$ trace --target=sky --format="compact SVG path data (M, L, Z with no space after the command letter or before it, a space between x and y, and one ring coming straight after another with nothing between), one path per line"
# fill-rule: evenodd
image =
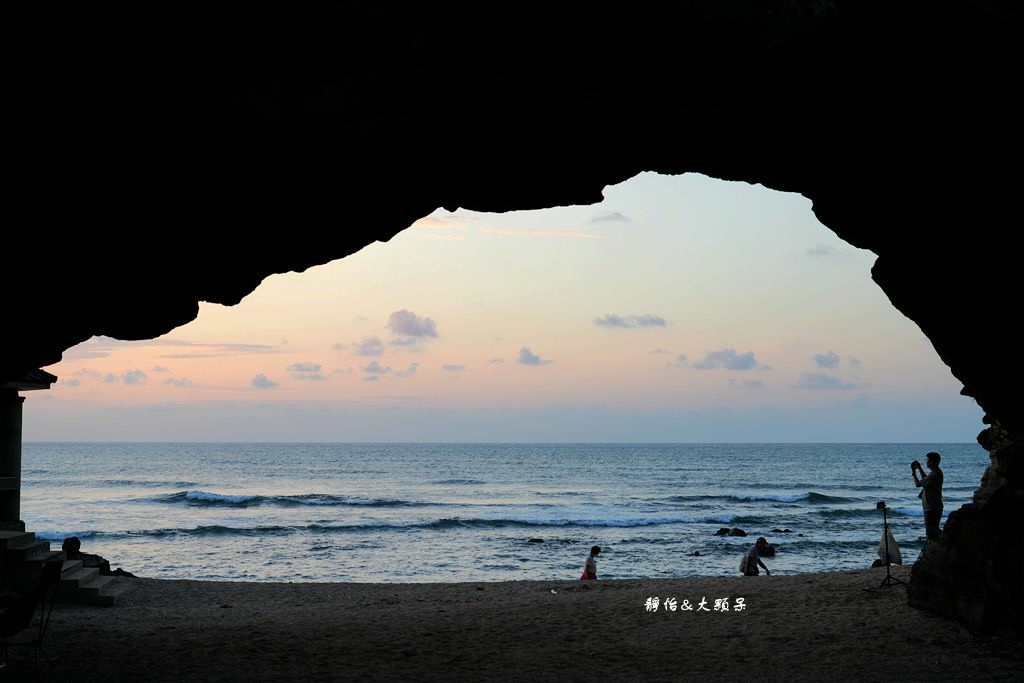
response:
M158 339L131 343L98 336L65 352L62 362L46 368L60 378L50 391L25 392L25 441L559 442L965 442L975 440L983 416L916 325L896 310L869 276L876 255L843 242L813 216L808 198L695 174L668 177L647 172L605 190L602 203L498 214L437 209L385 243L377 242L344 259L298 273L272 275L234 308L202 302L198 319Z

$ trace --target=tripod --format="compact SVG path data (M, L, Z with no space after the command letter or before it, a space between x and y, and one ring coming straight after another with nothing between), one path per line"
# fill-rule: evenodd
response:
M883 510L883 536L885 547L885 560L886 576L881 582L879 587L892 585L894 583L905 584L901 580L892 576L890 572L890 561L889 542L890 534L887 522L887 509L883 502L877 505Z

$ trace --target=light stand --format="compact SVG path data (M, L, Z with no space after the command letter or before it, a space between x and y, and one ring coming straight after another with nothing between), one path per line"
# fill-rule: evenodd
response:
M894 583L905 584L901 580L892 576L890 572L890 564L889 539L890 535L887 520L887 509L885 501L878 501L875 506L883 511L883 536L885 547L885 560L886 576L881 582L879 587L892 585Z

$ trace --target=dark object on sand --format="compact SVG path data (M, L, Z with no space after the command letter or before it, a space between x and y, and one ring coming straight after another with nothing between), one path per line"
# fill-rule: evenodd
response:
M901 555L893 537L887 521L887 509L885 501L879 501L876 505L877 509L881 509L883 513L883 529L882 538L879 545L879 559L881 559L886 569L886 576L881 582L879 587L886 586L890 586L897 583L903 585L903 581L891 575L890 566L892 562L902 563Z

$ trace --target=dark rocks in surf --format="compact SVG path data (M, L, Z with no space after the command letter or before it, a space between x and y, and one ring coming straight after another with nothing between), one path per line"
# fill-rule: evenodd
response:
M747 536L746 532L738 527L730 528L723 527L718 530L715 534L717 536Z

